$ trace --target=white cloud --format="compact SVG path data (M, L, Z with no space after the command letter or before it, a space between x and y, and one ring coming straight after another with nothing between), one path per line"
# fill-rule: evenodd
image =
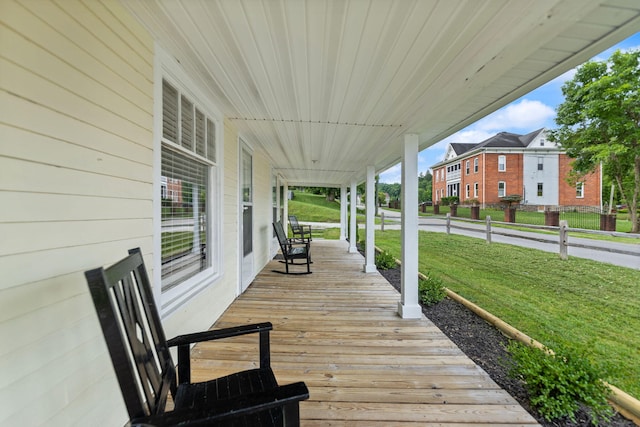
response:
M487 132L494 133L505 131L520 131L529 132L541 127L546 126L549 121L554 118L556 113L553 108L537 100L533 100L523 99L521 102L511 104L501 109L482 119L472 126L475 129Z

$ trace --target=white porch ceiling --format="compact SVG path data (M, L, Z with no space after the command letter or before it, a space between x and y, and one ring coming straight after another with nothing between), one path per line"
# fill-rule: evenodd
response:
M122 0L165 50L171 53L216 102L219 109L237 126L243 138L270 157L275 167L291 185L339 186L364 179L366 165L374 165L379 173L401 160L403 134L419 134L420 149L426 148L514 100L640 30L640 0L182 0Z

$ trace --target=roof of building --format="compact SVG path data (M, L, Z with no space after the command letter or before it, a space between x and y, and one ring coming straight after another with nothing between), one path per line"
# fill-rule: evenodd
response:
M485 140L475 144L471 143L450 143L449 147L455 154L458 157L468 152L480 149L489 148L525 148L541 133L545 131L544 127L524 135L508 132L502 132L490 137ZM450 159L437 163L435 166L449 162L453 160L451 157Z

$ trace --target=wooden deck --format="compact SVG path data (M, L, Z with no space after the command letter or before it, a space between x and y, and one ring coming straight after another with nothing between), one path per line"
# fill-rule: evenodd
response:
M301 403L302 426L456 426L535 425L536 421L509 395L498 386L427 319L403 320L396 313L400 294L378 273L362 274L363 257L359 254L348 254L345 242L319 240L312 243L313 274L304 276L279 275L270 270L285 267L274 260L261 272L247 291L234 302L214 326L219 327L270 320L275 326L271 336L272 365L280 383L304 380L310 390L310 400ZM232 371L257 366L257 338L241 337L223 342L200 344L193 349L193 380L203 380Z

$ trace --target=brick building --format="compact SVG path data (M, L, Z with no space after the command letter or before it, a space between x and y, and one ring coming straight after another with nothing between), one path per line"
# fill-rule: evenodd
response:
M453 143L449 145L443 161L432 166L433 174L433 201L438 204L443 197L458 196L462 205L472 199L477 199L482 206L500 204L500 197L517 194L522 196L522 204L537 206L541 208L548 206L601 206L601 175L599 170L583 177L574 185L568 184L567 179L572 168L570 159L559 146L547 139L545 129L540 129L525 135L502 132L476 144Z

